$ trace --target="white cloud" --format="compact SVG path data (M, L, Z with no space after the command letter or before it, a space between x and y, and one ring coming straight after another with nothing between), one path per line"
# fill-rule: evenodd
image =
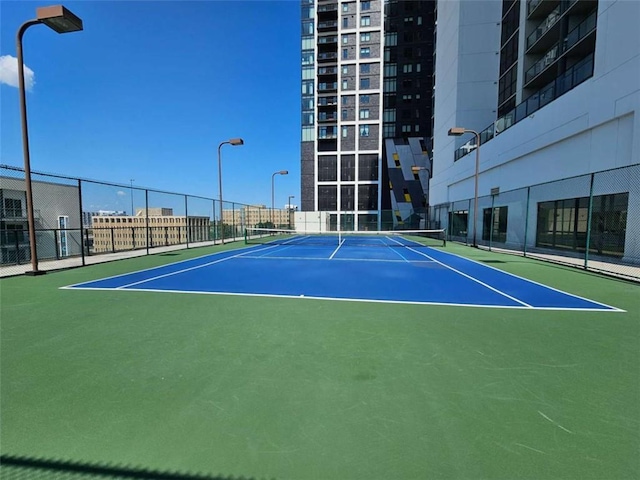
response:
M123 191L117 191L117 195L119 196L123 196L127 195L127 193Z
M14 87L18 87L18 66L17 58L10 55L0 56L0 84L6 84ZM25 86L28 91L32 90L35 83L34 72L25 65L24 68Z

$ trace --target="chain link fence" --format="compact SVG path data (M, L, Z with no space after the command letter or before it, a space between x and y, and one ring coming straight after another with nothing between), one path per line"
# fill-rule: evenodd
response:
M263 205L252 205L225 201L221 210L219 200L209 198L143 188L133 185L122 185L57 175L32 172L32 192L38 271L73 267L123 258L244 239L245 227L269 227L275 219L277 227L285 228L293 218L291 212L278 209L272 210ZM28 223L25 174L23 169L0 164L0 276L17 275L32 271L31 250Z
M640 281L640 164L560 180L504 192L494 191L492 195L478 197L478 213L474 212L474 198L433 206L430 212L431 221L445 228L449 240L485 248L515 252L527 256L556 261Z

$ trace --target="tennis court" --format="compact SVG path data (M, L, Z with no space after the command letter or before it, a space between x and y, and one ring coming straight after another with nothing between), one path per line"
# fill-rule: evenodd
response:
M280 230L269 231L262 229L261 234L248 237L247 243L258 244L238 251L219 253L147 270L70 286L77 289L106 289L185 293L275 296L318 299L429 304L483 307L620 311L617 308L554 289L446 251L444 237L430 237L426 231L364 232L305 234Z
M235 243L152 255L30 277L0 279L1 320L0 473L3 479L93 478L236 479L523 479L619 480L639 477L640 417L640 285L521 257L448 244L440 247L419 239L370 240L382 247L308 241L292 245L292 236L249 238L258 244Z

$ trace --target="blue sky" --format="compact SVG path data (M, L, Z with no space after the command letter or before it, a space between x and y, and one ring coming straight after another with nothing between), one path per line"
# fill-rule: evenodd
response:
M218 198L217 144L232 137L243 137L244 147L222 147L223 193L225 201L271 205L271 175L278 170L288 170L290 175L275 177L276 208L286 205L289 195L296 195L291 204L300 204L300 7L298 1L236 1L87 1L65 2L64 6L83 19L85 31L59 35L42 24L29 28L24 37L25 64L33 73L34 83L27 95L32 170L74 176L128 185L135 178L134 186ZM0 78L0 163L23 167L23 162L17 87L10 85L11 72L5 68L16 55L15 36L20 24L35 17L36 8L57 2L0 1L0 55L4 69Z

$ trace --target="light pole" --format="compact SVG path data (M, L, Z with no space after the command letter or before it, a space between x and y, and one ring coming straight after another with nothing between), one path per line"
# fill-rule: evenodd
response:
M290 230L291 228L291 214L292 210L291 203L291 199L296 197L294 195L290 195L289 197L288 195L288 226Z
M274 179L276 175L288 175L288 171L286 170L282 170L272 174L271 189L272 202L271 215L271 220L272 228L275 228L274 215Z
M479 174L480 152L480 137L479 133L473 130L462 128L464 127L451 127L448 132L448 136L459 136L465 133L471 133L475 135L476 139L476 152L475 171L474 180L475 184L474 193L474 203L473 226L473 247L477 247L477 240L476 229L478 209L478 180Z
M131 203L131 215L132 217L135 216L134 207L133 188L133 182L136 180L134 179L130 179L130 185Z
M224 235L223 212L223 206L222 183L221 153L221 147L225 144L229 144L233 146L240 146L245 144L242 138L233 138L226 141L221 142L218 147L218 165L219 187L220 216L219 227L221 243L224 244Z
M47 273L38 269L38 262L35 229L35 221L31 178L26 101L22 39L25 32L31 26L43 23L58 33L66 33L83 30L82 20L61 5L56 6L42 7L36 9L36 19L30 20L21 25L17 33L17 54L19 89L19 95L24 163L29 237L32 271L25 274L30 275L37 275Z

